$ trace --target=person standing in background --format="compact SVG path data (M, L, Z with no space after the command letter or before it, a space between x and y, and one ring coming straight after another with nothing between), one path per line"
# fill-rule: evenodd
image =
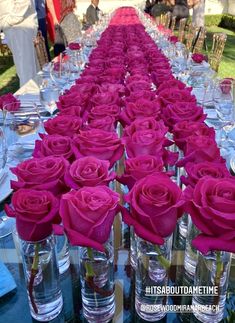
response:
M176 24L178 24L179 20L183 18L188 18L189 16L189 9L187 0L175 0L175 4L173 8L172 15L172 16L176 16Z
M56 56L65 49L66 44L65 44L63 40L66 36L63 32L62 28L61 27L61 23L64 19L69 13L73 13L73 11L76 5L75 4L75 0L50 0L48 1L47 2L47 21L48 31L50 39L54 45L54 52L55 56ZM71 28L73 27L72 25Z
M50 55L48 42L47 31L46 12L46 7L47 7L54 17L55 24L58 23L55 13L53 2L53 0L35 0L35 6L37 14L38 22L38 28L41 32L43 37L44 37L46 48L49 62L50 60Z
M91 0L91 3L87 9L86 14L86 22L88 26L90 26L94 24L99 21L99 13L100 9L98 8L99 0Z
M38 69L38 65L35 51L33 41L37 34L38 25L37 20L37 16L34 3L34 0L0 0L0 30L4 30L3 31L6 37L8 46L12 52L14 63L16 67L16 71L19 77L20 81L20 86L22 86L31 79L35 77Z

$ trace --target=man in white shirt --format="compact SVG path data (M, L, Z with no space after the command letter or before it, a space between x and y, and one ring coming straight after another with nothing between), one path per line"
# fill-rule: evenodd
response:
M7 43L13 54L13 58L20 81L20 86L24 85L28 81L36 76L37 70L37 60L33 42L33 40L37 33L37 17L35 9L34 0L0 0L0 29L3 30L7 40Z

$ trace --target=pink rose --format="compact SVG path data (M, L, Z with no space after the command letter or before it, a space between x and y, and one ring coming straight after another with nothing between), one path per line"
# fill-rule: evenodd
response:
M52 223L60 223L61 220L59 214L59 200L50 192L42 190L42 191L35 190L29 189L21 189L16 192L14 192L11 201L12 206L5 205L5 210L8 215L12 217L16 217L16 223L17 231L21 239L28 241L39 241L46 238L53 232Z
M62 218L64 228L69 240L72 245L76 245L90 247L104 252L104 247L103 245L109 238L114 218L118 211L119 195L105 186L98 186L94 187L84 187L77 191L72 191L64 195L63 195L60 206L60 214Z
M118 93L114 92L101 92L103 93L98 93L94 95L91 99L91 101L93 106L100 105L119 105L120 103L120 99Z
M72 141L70 137L58 135L57 134L55 135L40 135L42 136L42 140L36 140L35 142L35 146L33 154L33 157L39 158L48 156L63 157L67 160L72 162L75 158L71 147L71 143Z
M208 127L204 122L190 121L185 120L183 121L178 122L174 125L173 130L174 140L176 144L181 150L185 151L185 147L188 136L189 137L193 135L200 136L206 136L215 139L215 133L214 128L210 127Z
M128 102L127 102L125 107L122 111L120 115L120 120L123 125L130 125L135 119L140 118L148 117L152 117L158 120L161 112L161 107L158 101L156 100L151 101L144 99L139 99L134 102L136 103Z
M128 186L129 190L132 188L136 181L140 179L145 178L147 175L158 172L162 172L164 164L163 163L162 159L158 157L147 155L143 155L145 156L139 156L134 158L130 158L125 161L125 169L124 174L120 177L118 179L119 182L123 184Z
M126 78L126 83L127 85L134 82L139 81L151 82L150 81L150 77L148 75L144 75L140 73L141 74L137 74L128 76L127 80ZM142 88L141 90L143 90Z
M69 166L69 162L65 158L61 157L47 156L49 157L38 158L34 158L24 161L14 168L11 168L11 172L17 176L18 181L11 181L11 185L12 189L17 190L21 188L33 189L40 190L47 190L51 192L56 195L64 193L68 190L64 182L64 176L66 171Z
M100 90L102 92L114 92L118 93L120 97L124 95L125 93L125 87L123 85L119 84L113 84L107 83L103 83L102 85L101 83Z
M145 118L139 118L134 120L130 125L125 127L124 130L123 137L128 136L130 137L131 136L137 131L146 130L151 130L158 131L162 133L162 135L165 135L167 133L168 129L164 124L164 123L162 120L158 121L152 117L149 117Z
M195 164L191 163L187 163L185 166L185 169L188 176L181 176L181 181L185 186L189 185L193 187L195 187L195 186L200 179L201 178L207 176L213 177L214 178L218 178L231 177L231 175L227 169L226 165L221 163L208 162L206 161L199 163Z
M210 251L219 250L231 252L235 253L235 198L234 200L235 192L235 180L232 178L222 178L202 177L193 190L189 185L184 193L187 203L185 209L191 215L193 223L202 232L193 241L194 247L204 254L208 253Z
M126 97L125 100L127 102L131 102L135 103L137 100L144 99L150 101L152 101L156 99L156 96L154 92L152 91L140 91L138 92L134 92L129 95L131 96Z
M80 158L86 156L93 156L99 159L108 160L110 163L110 167L113 167L114 163L122 157L124 150L124 148L121 142L116 133L106 131L98 129L93 129L86 131L80 131L80 134L75 137L73 141L73 148L76 158Z
M227 94L229 94L231 90L234 80L233 78L227 78L223 79L220 83L220 88L222 92L222 93Z
M105 160L101 160L94 157L88 156L89 157L84 157L77 160L71 165L67 172L65 176L65 182L67 186L73 189L78 189L84 186L108 185L110 181L114 180L116 175L114 172L109 173L110 163Z
M73 116L78 117L80 118L82 114L82 110L83 111L82 107L78 106L71 106L63 108L62 108L59 113L58 115L60 116L65 115Z
M71 42L71 44L70 42L68 46L70 50L80 50L81 46L80 44L75 42Z
M194 53L192 56L192 60L196 63L202 63L205 59L205 55L198 53Z
M204 114L203 109L203 108L198 106L193 102L178 102L180 103L176 103L168 104L168 105L164 107L164 110L162 114L162 117L167 127L168 126L172 130L176 123L183 121L188 121L203 122L206 118L206 114Z
M65 94L60 96L59 98L59 102L57 102L57 106L60 111L69 108L73 106L77 106L81 107L81 115L83 112L83 110L89 106L88 102L90 98L89 99L90 94L83 93L79 93L75 91L67 91L69 92Z
M14 95L10 93L8 93L1 96L0 97L0 110L4 110L2 109L4 108L9 111L17 111L20 107L20 101L14 97Z
M152 82L158 87L164 82L173 80L174 78L174 77L171 70L168 68L167 68L163 70L159 70L158 72L154 71L151 74Z
M81 96L82 95L85 97L90 97L90 96L95 94L99 92L100 88L97 84L91 83L84 83L80 84L76 84L71 87L69 91L69 93L73 94L76 98L77 95ZM64 105L66 105L66 96L65 99L63 102ZM63 98L63 96L60 97ZM72 101L72 98L71 99Z
M174 36L170 36L169 38L170 42L175 44L176 43L178 42L178 37L173 35Z
M196 100L195 96L191 94L189 90L186 89L182 90L180 90L175 88L169 89L171 88L167 89L166 89L160 92L158 98L161 104L162 108L164 108L169 104L176 104L189 102L187 103L194 103L196 106Z
M196 135L188 137L186 144L185 153L185 157L182 159L178 161L176 165L179 167L183 167L184 166L189 162L197 163L206 161L213 162L224 163L225 161L220 155L220 151L216 144L215 139L205 136L197 136Z
M114 117L108 115L102 118L95 119L91 119L87 125L85 127L84 125L84 130L91 130L95 128L95 129L99 129L110 132L114 132L116 130L115 127L115 121Z
M126 94L129 95L130 95L131 92L137 92L141 90L141 91L143 90L147 90L145 91L151 90L151 83L143 80L139 80L137 81L133 81L127 85L126 90Z
M95 84L97 82L98 78L98 76L94 75L83 75L82 73L81 77L75 80L76 85L91 84Z
M172 79L172 80L164 82L159 86L156 92L159 95L162 91L167 89L168 90L174 88L181 90L184 90L186 87L186 85L182 82L176 79ZM192 91L192 88L188 88L188 90Z
M72 118L69 114L68 116L64 115L59 115L61 116L56 116L55 118L49 119L44 123L44 126L47 133L51 135L51 134L55 134L67 136L72 137L76 134L78 134L82 124L82 120L80 118L73 116Z
M159 132L152 130L141 130L143 131L138 131L134 132L132 136L128 137L123 137L122 140L126 147L126 151L129 159L130 158L137 157L137 156L144 155L161 156L162 154L163 145L165 140L164 133Z
M89 115L89 119L92 119L103 118L106 116L110 116L114 118L116 120L118 119L120 112L121 111L119 106L117 105L108 105L104 104L102 105L98 105L93 107L90 112Z
M124 222L129 225L133 225L136 234L142 238L155 244L161 245L164 243L164 239L172 233L176 227L177 219L181 216L181 212L180 208L183 204L183 200L181 198L181 191L177 185L166 175L161 173L156 173L147 176L144 178L136 182L129 194L126 195L125 200L130 204L131 212L130 214L124 213Z

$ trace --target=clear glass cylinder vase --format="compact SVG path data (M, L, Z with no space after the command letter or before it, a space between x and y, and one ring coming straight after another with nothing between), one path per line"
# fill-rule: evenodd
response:
M220 322L223 318L227 292L229 275L231 263L231 253L221 251L211 252L205 256L199 252L198 261L196 269L194 282L194 286L202 286L213 287L213 289L210 293L206 292L201 295L195 295L192 300L193 310L194 316L200 321L205 323L210 322L216 323Z
M130 228L130 259L131 267L132 265L133 269L136 269L137 267L137 253L136 240L136 236L134 232L134 228L132 225Z
M156 294L157 289L168 285L169 279L169 270L171 261L172 247L172 235L165 239L165 243L161 246L155 245L136 236L137 250L137 261L136 276L135 299L135 308L138 315L144 320L153 322L161 320L167 313L162 309L162 305L166 305L168 302L167 296L158 293Z
M27 291L31 313L32 317L39 321L48 321L53 319L58 316L62 309L63 303L59 280L59 271L56 257L55 244L55 239L54 235L51 235L41 241L31 242L20 239L20 250L22 258L25 278L27 287Z
M69 249L68 240L65 234L58 236L56 236L56 250L57 260L59 268L59 273L62 274L66 271L67 271L70 265Z
M196 226L194 225L190 216L188 214L188 226L186 240L185 256L184 261L184 266L185 270L189 275L193 276L195 275L196 267L198 259L198 253L197 249L194 248L192 244L192 240L200 233Z
M113 318L115 310L114 283L114 253L111 241L110 241L105 244L105 252L101 252L92 248L80 247L80 277L82 289L82 298L83 312L85 319L89 322L97 322L102 323L109 322Z

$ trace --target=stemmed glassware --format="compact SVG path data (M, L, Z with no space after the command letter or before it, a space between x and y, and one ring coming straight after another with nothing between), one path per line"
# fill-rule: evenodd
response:
M42 125L38 108L34 103L30 102L24 102L18 110L12 110L11 103L4 105L3 110L5 111L4 126L4 131L6 140L7 148L7 164L11 166L17 165L18 163L31 157L34 147L35 141L38 137L38 132L45 132Z
M40 89L40 101L45 110L49 112L51 117L57 108L56 102L58 101L60 94L60 89L55 85L50 83L46 81L41 84Z
M51 78L54 83L59 87L62 89L67 88L65 87L69 84L71 73L69 64L68 59L65 59L60 56L61 57L57 60L53 62L51 62L50 73Z
M222 130L224 131L225 135L223 138L221 134L221 136L219 144L222 149L222 154L227 155L232 147L234 148L235 143L229 136L230 131L235 127L235 101L234 103L235 97L234 92L235 90L234 81L230 79L225 79L223 80L218 80L214 88L213 97L215 104L215 108L219 119L220 119L222 126Z

